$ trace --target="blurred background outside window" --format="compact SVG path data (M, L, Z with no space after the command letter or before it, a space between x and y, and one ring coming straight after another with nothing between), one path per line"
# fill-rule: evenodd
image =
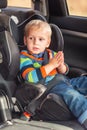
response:
M66 0L69 13L69 15L80 16L82 16L87 17L87 0ZM33 8L32 0L8 0L8 6L24 7Z
M32 8L32 0L8 0L8 6L23 7L25 7Z
M87 0L66 0L68 8L68 9L70 15L81 16L87 17Z

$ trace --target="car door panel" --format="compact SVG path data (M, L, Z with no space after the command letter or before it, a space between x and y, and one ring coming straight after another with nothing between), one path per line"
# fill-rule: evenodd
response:
M50 22L51 22L57 25L62 31L64 38L64 48L65 60L70 66L82 69L87 71L87 66L86 68L87 64L87 19L85 18L80 19L82 18L80 17L70 17L72 16L68 17L70 16L66 17L68 16L62 17L57 17L51 16L50 18Z

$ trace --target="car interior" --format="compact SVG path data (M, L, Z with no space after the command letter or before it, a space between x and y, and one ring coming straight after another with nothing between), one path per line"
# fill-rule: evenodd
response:
M20 115L23 110L20 104L15 96L15 94L18 88L23 82L21 78L19 76L20 56L20 52L21 50L26 48L23 43L23 37L24 33L23 33L25 25L30 21L34 19L39 19L47 22L50 24L52 31L52 39L50 49L54 49L52 50L57 51L63 50L65 55L65 62L69 65L70 69L68 76L71 78L71 77L75 77L85 75L87 75L87 70L86 65L87 67L86 52L86 46L87 38L85 30L87 31L87 26L83 28L83 22L85 26L87 22L87 20L81 19L80 18L80 23L78 18L68 17L67 15L68 13L66 8L65 7L65 1L59 0L54 0L56 1L50 0L44 0L46 5L49 7L49 11L47 10L46 14L43 14L40 9L41 4L40 0L35 0L34 3L34 9L28 8L13 7L9 7L7 6L8 2L7 0L0 0L0 10L1 8L0 17L0 90L1 92L0 97L1 99L0 104L1 108L0 113L0 128L8 130L9 128L14 129L33 129L37 130L38 129L42 130L47 129L61 130L65 129L70 130L84 130L82 126L78 123L69 110L62 99L58 96L59 103L63 105L59 108L58 114L60 114L58 118L60 120L51 121L42 119L39 112L40 120L39 118L38 120L36 115L31 121L27 122L28 121L23 121L20 119ZM41 109L45 115L46 113L46 108ZM40 97L35 99L36 102L38 100L36 99L41 99L41 93L39 93ZM64 113L64 109L67 109L67 113L66 110ZM39 87L35 86L34 87L38 89L38 88ZM80 27L78 27L78 22ZM49 103L49 100L46 102ZM58 10L57 12L57 8L59 8ZM73 25L75 22L75 26ZM78 49L78 45L79 43L79 47ZM5 104L4 106L1 104ZM43 96L43 91L42 94ZM4 98L5 95L5 100ZM62 115L63 112L63 117Z

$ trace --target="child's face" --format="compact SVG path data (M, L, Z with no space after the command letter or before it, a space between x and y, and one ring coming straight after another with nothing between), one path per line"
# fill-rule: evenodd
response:
M30 29L30 30L27 37L25 35L24 38L24 43L27 47L28 51L32 53L33 54L38 54L42 52L44 52L44 51L48 46L49 48L50 42L50 38L48 34L48 32L47 32L43 29L35 29L34 28Z

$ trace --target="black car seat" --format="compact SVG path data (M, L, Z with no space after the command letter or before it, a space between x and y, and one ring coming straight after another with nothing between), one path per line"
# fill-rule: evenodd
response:
M17 45L20 46L20 43L23 47L23 34L20 33L23 32L24 27L26 24L28 22L33 19L40 19L46 21L46 19L42 16L40 14L36 14L36 13L32 15L26 20L18 26L15 23L12 19L12 18L6 15L1 13L0 18L1 37L4 37L2 38L1 39L1 46L0 44L1 50L1 56L2 61L0 65L0 73L1 75L8 85L9 86L8 89L10 91L11 95L13 95L16 87L18 86L15 83L15 79L17 75L19 68L19 51ZM54 50L54 51L63 50L64 42L61 31L60 30L56 25L52 24L50 24L52 29L53 34L52 35L52 42L50 48ZM16 37L15 35L16 33ZM54 44L55 43L57 44Z
M42 99L47 96L46 93L44 97L43 92L44 94L43 90L43 86L41 84L41 89L37 86L40 86L40 84L34 86L34 83L33 86L37 88L38 89L40 93L39 94L35 99L31 101L29 105L28 104L26 104L30 102L26 100L26 101L27 103L24 102L22 102L23 100L21 100L20 96L17 95L24 95L22 92L24 92L25 91L25 93L26 95L26 91L24 90L23 91L24 87L18 89L18 91L16 91L16 98L17 98L19 102L21 102L22 105L23 107L28 105L28 109L26 106L26 111L30 110L32 112L30 113L35 113L36 110L38 106L37 104L41 103L41 101L45 99ZM55 25L50 23L50 24L52 31L51 43L49 48L55 51L63 51L64 45L64 41L61 30L58 28L59 27ZM58 105L60 106L60 110L58 114L57 112L58 116L59 114L64 115L56 118L56 119L63 120L68 120L74 117L72 115L71 113L68 109L64 102L61 98L57 96L58 97L58 101L62 103L58 103L63 105ZM41 117L39 113L38 114L40 119L44 119L47 120L45 119L49 120L50 119L45 116L47 118L44 118L44 115L47 109L45 106L45 110L43 107L40 112L41 113ZM38 15L33 15L33 17L31 16L29 20L28 18L28 22L33 19L38 19L45 20L43 19L42 19L42 15L40 19L40 16ZM22 36L20 32L19 34L22 40L21 42L22 44L21 43L22 48L21 49L27 49L25 48L24 48L23 41L23 34ZM21 25L21 28L23 30L25 23L23 23L23 29ZM51 116L50 120L55 118L55 116L52 118ZM38 118L34 116L34 119ZM28 84L30 85L32 86L32 84ZM31 105L32 103L33 101L33 105ZM50 101L46 102L49 103L49 102ZM39 16L39 17L35 17L38 16ZM45 88L44 91L46 90ZM25 111L25 108L24 109ZM61 114L62 113L64 114Z

